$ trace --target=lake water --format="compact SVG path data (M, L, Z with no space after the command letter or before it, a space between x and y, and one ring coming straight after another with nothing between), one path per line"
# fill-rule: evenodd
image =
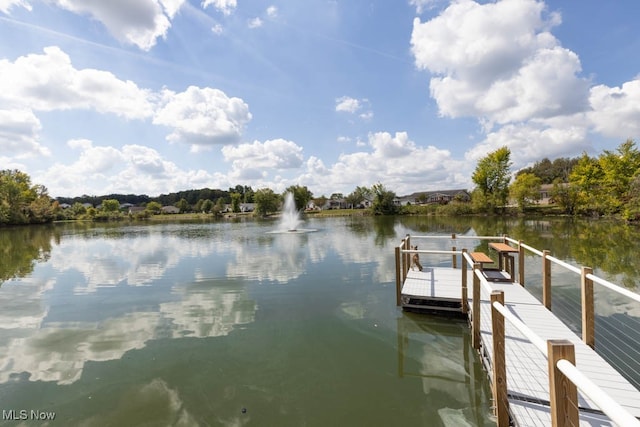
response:
M492 425L489 387L482 367L471 347L466 322L405 313L395 306L394 248L405 234L431 234L512 235L539 249L550 249L554 256L601 268L606 278L633 288L638 279L637 232L627 227L562 220L517 220L349 217L306 220L303 226L316 232L297 234L273 234L274 221L238 221L127 225L74 223L0 230L0 355L0 403L5 425L16 425L14 417L30 422L40 413L55 413L55 425L113 426L162 425L242 426L411 425L440 426ZM562 316L575 327L575 279L554 270L554 303ZM601 292L597 294L597 313L606 320L625 315L638 323L640 309ZM533 267L526 277L534 294L539 292L540 271ZM599 327L596 339L608 339L607 327ZM452 243L442 240L444 249Z

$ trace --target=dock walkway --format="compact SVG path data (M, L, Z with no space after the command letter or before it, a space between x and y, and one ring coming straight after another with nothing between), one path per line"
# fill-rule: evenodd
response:
M492 311L488 287L493 291L504 291L504 307L542 340L566 340L574 344L576 368L631 415L640 420L640 392L558 318L523 287L514 281L494 281L480 286L480 355L491 379L493 354ZM506 383L510 420L516 426L552 426L549 378L549 363L546 356L522 333L510 321L505 321L505 349ZM401 306L406 310L434 312L448 314L463 314L461 292L462 272L460 268L438 267L426 267L421 271L409 269L405 275L400 294ZM579 426L617 426L588 398L578 393ZM464 314L473 317L471 292L474 272L470 267L466 273L466 282L469 287L468 310Z

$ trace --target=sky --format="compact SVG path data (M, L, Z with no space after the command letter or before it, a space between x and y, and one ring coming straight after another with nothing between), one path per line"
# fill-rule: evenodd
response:
M107 195L112 193L157 195L206 187L226 190L239 185L283 191L291 185L306 186L316 197L380 183L400 196L415 192L473 188L472 175L479 159L504 146L510 148L513 172L541 160L613 151L629 138L637 142L640 131L640 38L636 32L640 6L636 0L601 1L521 0L474 1L407 0L0 0L0 169L18 169L29 174L33 183L46 186L51 196Z

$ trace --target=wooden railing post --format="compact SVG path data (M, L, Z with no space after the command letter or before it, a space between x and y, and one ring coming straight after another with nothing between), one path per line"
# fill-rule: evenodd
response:
M457 267L457 255L454 253L452 256L452 266L455 270ZM451 236L452 239L455 243L456 236L454 232ZM453 252L457 251L456 250L456 246L453 246L452 249Z
M412 253L406 253L405 255L404 253L405 259L405 275L404 279L406 280L406 278L408 274L408 272L412 265L412 258L414 254ZM411 245L411 239L410 234L406 234L405 241L406 241L405 245L405 249L410 250L411 250L412 246Z
M477 275L475 271L481 269L481 263L474 263L473 268L473 287L472 291L473 295L472 306L472 343L474 349L479 350L480 348L480 294L481 296L480 287L480 280Z
M400 307L401 299L401 289L402 285L401 272L401 246L397 246L395 249L395 253L396 275L396 305Z
M407 261L407 255L411 256L412 255L406 253L402 253L402 282L406 281L408 270L410 266ZM408 244L408 234L403 241L403 248L404 250L408 250L411 248Z
M575 365L575 353L574 346L569 340L548 340L548 358L549 380L550 399L552 427L570 427L579 425L578 397L576 385L571 382L557 367L557 362L563 358Z
M467 266L468 264L465 255L468 251L463 247L462 252L461 260L462 264L461 268L462 272L462 293L461 297L462 311L463 315L468 313L468 290L467 285L468 279Z
M524 248L522 247L522 243L521 239L518 243L518 269L519 277L518 281L520 285L524 287L525 285L525 257Z
M585 343L593 349L595 346L595 327L593 281L585 276L592 274L593 270L589 267L582 267L581 282L582 321L582 338Z
M547 258L550 252L549 250L543 250L542 259L542 263L543 295L543 305L549 310L551 310L551 261Z
M505 323L504 318L501 313L493 307L494 301L504 305L504 291L493 291L490 297L491 303L493 354L492 368L493 394L497 427L509 426L509 419L505 353Z

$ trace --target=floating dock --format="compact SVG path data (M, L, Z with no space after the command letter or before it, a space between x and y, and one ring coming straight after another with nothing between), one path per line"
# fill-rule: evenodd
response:
M497 268L486 268L490 261L477 252L472 255L464 251L419 251L415 248L406 250L401 246L410 247L409 236L396 251L397 276L400 280L396 302L405 310L468 318L474 340L473 346L477 349L492 383L498 425L534 426L573 425L589 426L640 425L640 392L593 349L592 327L588 320L582 325L587 331L583 338L577 335L529 292L516 280L514 254L521 264L524 257L518 256L524 249L519 242L517 247L506 244L504 239L494 246L500 259ZM422 267L421 272L411 261L414 254L449 254L453 256L453 267ZM561 353L559 367L578 371L585 379L576 386L563 375L557 376L556 361L549 361L557 343L561 343L563 349L570 347L574 355ZM557 391L552 385L559 380L562 384ZM571 397L571 389L580 391L575 397ZM537 251L546 258L554 259L546 253ZM566 368L567 358L574 366ZM457 258L462 261L458 269Z

